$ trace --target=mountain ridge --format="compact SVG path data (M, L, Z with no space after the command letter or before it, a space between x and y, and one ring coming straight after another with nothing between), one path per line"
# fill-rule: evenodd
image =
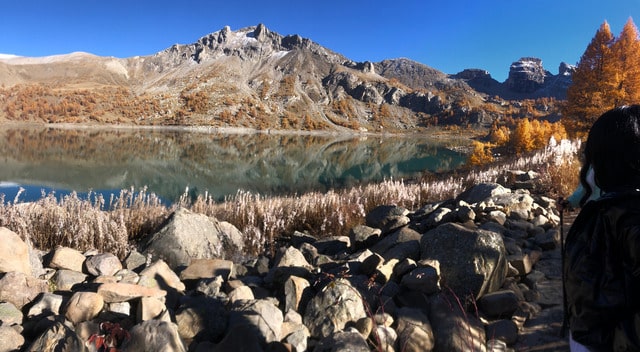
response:
M175 44L153 55L124 58L104 57L81 52L38 58L0 56L0 108L0 118L11 120L40 120L48 122L82 122L89 121L113 123L202 125L281 129L383 131L405 131L443 124L470 124L487 125L500 118L521 115L520 108L508 101L549 98L541 116L557 114L554 99L562 99L562 88L551 91L543 81L559 78L543 70L541 60L531 74L500 83L477 70L450 75L407 58L390 59L379 62L355 62L342 55L298 35L281 35L261 24L233 31L228 27L201 37L193 44ZM78 104L63 116L55 116L63 102ZM514 85L531 83L532 91L513 91Z

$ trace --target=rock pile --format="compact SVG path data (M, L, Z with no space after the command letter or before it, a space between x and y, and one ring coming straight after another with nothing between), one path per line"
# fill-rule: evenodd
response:
M121 351L372 351L504 351L513 346L524 323L538 311L536 283L540 275L529 274L542 252L560 245L554 201L522 189L512 189L490 183L474 186L454 199L427 205L413 212L391 204L377 207L366 216L366 224L354 227L349 236L334 236L318 239L297 231L284 241L273 257L263 256L242 262L237 259L241 246L236 228L184 209L177 211L160 230L122 261L110 253L82 253L63 246L45 254L31 248L6 227L0 230L0 322L0 351L94 351L114 347ZM193 232L191 237L177 235L183 228Z

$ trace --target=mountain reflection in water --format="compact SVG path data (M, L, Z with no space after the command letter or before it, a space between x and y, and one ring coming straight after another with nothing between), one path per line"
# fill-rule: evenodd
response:
M414 136L406 137L270 134L229 134L147 129L67 129L36 127L0 129L0 192L6 195L5 201L12 201L19 186L27 189L24 195L29 200L41 197L41 190L61 192L72 190L83 192L90 190L105 192L134 187L138 189L144 186L166 200L173 201L183 194L187 186L193 194L208 192L217 199L234 194L240 189L266 195L301 193L314 190L321 191L363 183L376 182L391 178L398 179L418 176L425 171L449 170L461 166L467 159L465 154L455 151L456 143Z

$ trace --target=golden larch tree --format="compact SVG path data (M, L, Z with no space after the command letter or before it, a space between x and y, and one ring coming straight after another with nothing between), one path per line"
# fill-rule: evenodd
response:
M629 104L640 103L640 44L638 30L630 17L623 28L622 32L612 45L612 52L617 61L617 65L616 69L617 73L614 91L614 106L627 105Z
M519 154L530 151L534 149L534 141L531 124L528 118L523 118L518 121L516 125L515 129L511 137L510 142L511 146L516 153Z
M600 27L578 62L576 69L572 76L573 84L567 89L567 102L563 110L563 119L566 125L575 130L587 129L599 115L615 105L612 93L618 80L616 77L617 65L611 48L614 38L606 20Z

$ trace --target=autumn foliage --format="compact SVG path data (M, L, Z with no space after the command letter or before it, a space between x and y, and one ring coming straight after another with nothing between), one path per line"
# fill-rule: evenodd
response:
M494 123L488 136L488 142L473 141L472 150L469 160L470 165L480 165L489 163L494 161L493 152L498 149L507 151L507 153L514 153L519 155L546 147L553 137L556 141L567 138L567 133L564 126L561 122L552 123L546 120L522 118L508 125L500 125Z
M640 43L637 29L631 18L625 24L621 33L618 38L614 37L606 20L599 28L581 58L572 77L573 83L567 90L567 102L563 110L563 119L567 127L573 132L579 135L588 129L598 116L607 110L618 106L636 103L640 102Z

